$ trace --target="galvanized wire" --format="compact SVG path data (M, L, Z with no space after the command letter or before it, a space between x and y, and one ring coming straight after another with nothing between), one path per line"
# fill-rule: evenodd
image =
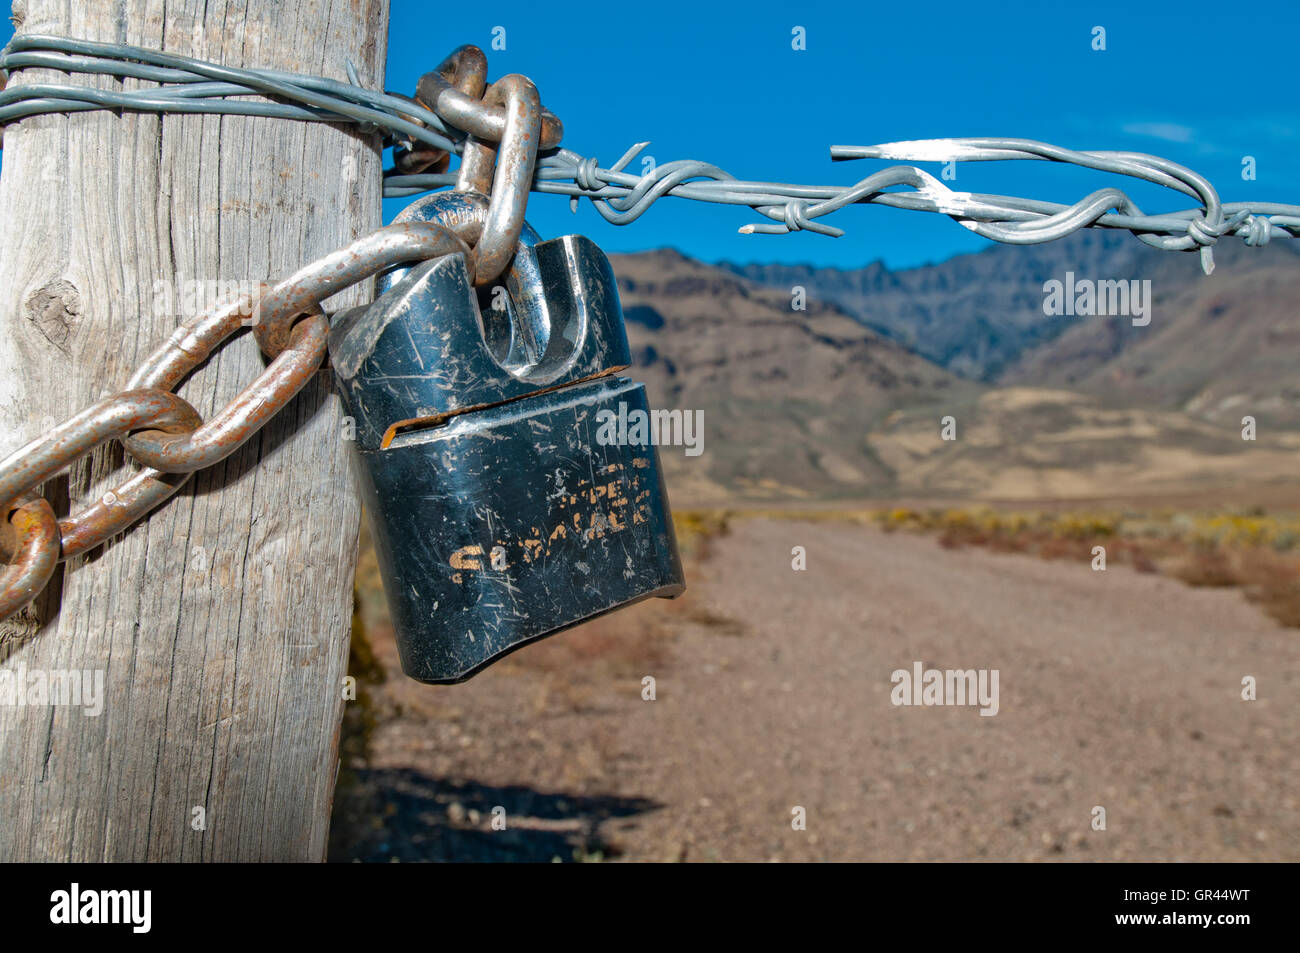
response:
M996 137L919 140L867 146L831 146L832 160L871 158L917 162L1045 160L1133 177L1195 198L1198 207L1148 215L1120 188L1102 188L1069 205L1011 196L955 191L917 166L891 166L848 185L809 185L739 180L719 167L695 159L663 163L638 176L624 170L648 143L637 143L609 168L563 147L539 155L531 190L570 196L572 208L585 197L609 223L622 225L635 221L663 196L750 207L769 221L743 226L740 232L776 234L806 230L837 237L844 231L821 220L848 205L871 204L945 214L973 232L1002 243L1025 244L1048 242L1088 227L1126 229L1153 248L1199 252L1206 273L1213 269L1212 246L1223 237L1235 237L1254 247L1274 239L1300 237L1300 205L1253 202L1222 203L1213 185L1192 170L1157 156L1125 151L1075 151L1032 140ZM101 109L120 109L164 113L219 113L355 124L384 133L384 145L425 146L460 154L465 136L409 97L364 89L348 63L349 82L272 70L227 67L141 48L33 35L15 36L0 56L0 69L38 68L106 75L158 84L147 87L103 89L63 84L17 85L0 92L0 125L34 114ZM456 173L405 174L391 168L384 173L385 197L411 196L456 184Z

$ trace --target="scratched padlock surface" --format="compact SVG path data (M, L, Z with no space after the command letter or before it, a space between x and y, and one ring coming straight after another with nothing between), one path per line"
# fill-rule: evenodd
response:
M600 614L651 596L674 596L683 590L682 570L654 447L600 445L595 439L599 410L647 409L644 386L621 378L601 379L451 419L446 426L399 436L387 450L362 452L366 505L374 515L376 542L407 675L428 682L460 681L506 652ZM385 454L383 466L364 466L372 454Z
M616 375L631 362L615 279L604 254L586 238L568 236L520 248L509 280L511 307L481 313L463 261L457 254L416 266L395 277L372 305L339 316L329 342L340 393L356 423L356 460L404 669L409 676L432 684L462 681L510 651L598 615L649 597L672 597L684 591L684 580L656 448L632 443L600 443L597 436L604 410L615 418L649 410L644 386Z

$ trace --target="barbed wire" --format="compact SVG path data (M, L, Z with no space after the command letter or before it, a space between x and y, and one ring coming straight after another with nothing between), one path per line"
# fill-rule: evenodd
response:
M1056 162L1140 179L1194 198L1198 207L1148 215L1120 188L1100 188L1070 205L1012 196L956 191L917 166L890 166L849 185L812 185L740 180L717 166L693 159L658 164L639 175L624 170L649 143L636 143L609 167L562 147L539 156L531 189L536 192L569 196L572 209L584 198L611 224L629 225L663 197L749 207L769 220L740 227L742 233L779 234L803 230L839 238L845 231L820 220L850 205L871 204L947 215L976 234L1002 243L1033 244L1056 240L1084 228L1124 229L1158 250L1199 251L1204 272L1213 270L1212 247L1223 237L1235 237L1256 248L1274 239L1300 237L1300 205L1254 202L1223 203L1210 182L1190 169L1158 156L1126 151L1075 151L1027 139L993 137L933 139L862 146L831 146L831 160L876 159L915 162L1032 160ZM17 35L0 54L5 79L14 70L39 68L149 82L157 86L103 88L65 84L20 84L0 91L0 126L31 115L105 109L151 112L243 115L359 125L363 131L382 131L385 145L413 149L417 144L460 155L465 137L411 97L363 88L351 63L346 64L347 82L276 70L230 67L132 46L37 35ZM384 197L407 197L456 184L456 173L406 174L391 168L384 172Z

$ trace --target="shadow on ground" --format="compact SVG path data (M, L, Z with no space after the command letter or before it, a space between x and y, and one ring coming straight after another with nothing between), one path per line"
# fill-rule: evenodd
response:
M412 769L358 769L348 785L338 791L328 860L335 862L483 861L488 862L566 862L604 860L620 852L602 832L602 825L659 809L663 805L641 797L593 796L541 792L525 786L496 786L434 778ZM494 817L504 819L505 829L493 829Z

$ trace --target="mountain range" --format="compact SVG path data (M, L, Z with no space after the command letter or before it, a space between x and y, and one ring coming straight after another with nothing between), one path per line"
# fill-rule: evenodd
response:
M1093 230L1040 246L998 246L923 267L894 271L875 261L855 270L779 264L702 263L669 249L612 257L636 363L633 375L646 382L654 405L705 411L705 454L688 459L671 447L660 448L675 500L695 501L856 498L907 495L1019 499L1145 494L1225 486L1277 484L1293 479L1300 442L1300 242L1275 241L1260 249L1224 240L1215 250L1217 269L1205 277L1197 255L1158 251L1127 234ZM1149 323L1136 325L1129 315L1078 316L1044 313L1047 282L1149 281ZM1256 440L1242 440L1242 417L1255 418Z

